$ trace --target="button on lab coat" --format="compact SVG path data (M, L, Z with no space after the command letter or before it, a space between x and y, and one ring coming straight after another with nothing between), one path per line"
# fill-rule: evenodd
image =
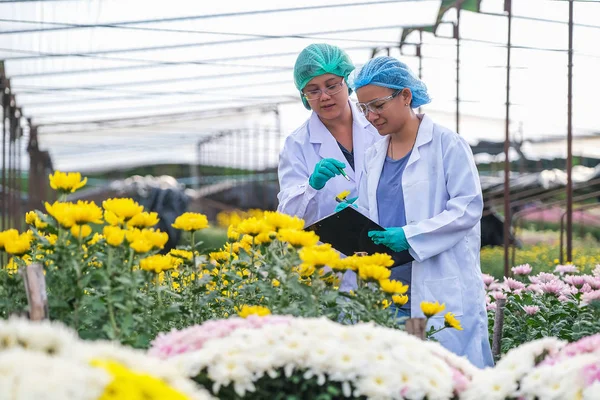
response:
M303 218L307 226L333 213L337 204L335 198L340 192L348 190L352 193L347 198L358 196L358 183L364 170L365 154L366 149L376 142L382 139L376 130L356 108L351 102L353 121L353 148L355 167L355 171L349 166L336 140L314 112L308 120L287 138L283 149L280 155L278 174L280 187L278 211ZM316 164L324 158L334 158L346 164L345 172L351 180L349 182L340 174L329 180L321 190L317 190L311 187L308 182Z
M402 185L407 225L403 228L414 260L412 264L411 317L425 317L419 307L422 301L446 303L445 311L430 319L429 326L443 327L445 312L452 312L462 324L463 331L448 328L437 334L436 338L443 346L457 354L465 356L477 367L491 366L493 362L488 337L488 325L485 304L485 292L480 269L480 223L483 207L483 201L478 172L474 162L471 149L464 139L455 133L434 123L429 117L423 116L415 143L402 178ZM359 209L376 222L380 221L377 206L377 189L388 147L389 136L368 149L366 156L366 171L361 177L358 203Z

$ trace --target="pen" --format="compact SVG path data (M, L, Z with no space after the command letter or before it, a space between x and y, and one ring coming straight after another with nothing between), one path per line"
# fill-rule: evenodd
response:
M338 169L341 173L344 178L348 181L350 181L350 179L342 168L337 167Z

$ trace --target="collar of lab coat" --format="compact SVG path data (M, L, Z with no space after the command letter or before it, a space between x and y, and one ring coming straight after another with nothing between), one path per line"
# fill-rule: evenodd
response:
M366 149L375 139L364 137L364 129L368 128L370 124L362 114L356 108L349 100L349 104L352 112L353 124L353 151L355 159L355 170L349 167L344 170L350 178L357 183L363 170L364 154ZM321 157L326 158L335 158L345 163L345 158L335 139L319 118L317 114L313 111L308 123L309 137L310 142L314 144L320 144L318 152ZM359 171L356 175L354 171Z
M431 142L433 134L434 123L427 115L423 114L421 122L419 126L415 143L413 147L412 152L408 161L407 166L412 164L420 159L419 147ZM386 155L390 139L390 135L387 135L385 139L377 142L375 146L376 152L374 159L381 160L383 165L385 157L382 153Z

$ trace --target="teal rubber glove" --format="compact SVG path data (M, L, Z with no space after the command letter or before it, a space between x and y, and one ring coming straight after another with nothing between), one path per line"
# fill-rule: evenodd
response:
M394 251L398 252L410 249L410 247L407 241L404 231L401 227L390 227L383 231L369 231L368 235L372 240L376 244L384 245Z
M356 209L358 207L353 203L355 203L358 198L359 197L354 197L356 198L348 199L345 201L341 202L336 206L335 211L336 213L343 210L344 209L351 205Z
M323 188L329 179L341 174L340 168L341 170L347 166L343 163L333 158L325 158L317 163L313 172L309 179L309 185L315 189L319 190Z

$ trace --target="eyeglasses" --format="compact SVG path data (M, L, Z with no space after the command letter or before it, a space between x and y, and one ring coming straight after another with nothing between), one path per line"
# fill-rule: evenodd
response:
M389 96L372 100L366 103L362 103L358 102L356 104L357 108L363 113L366 118L369 112L373 113L378 115L384 112L387 107L388 102L389 102L400 94L403 90L398 90Z
M329 96L332 96L342 91L344 84L344 79L338 83L336 83L327 87L323 90L319 89L307 91L302 93L303 97L305 97L309 101L317 100L321 97L323 92Z

